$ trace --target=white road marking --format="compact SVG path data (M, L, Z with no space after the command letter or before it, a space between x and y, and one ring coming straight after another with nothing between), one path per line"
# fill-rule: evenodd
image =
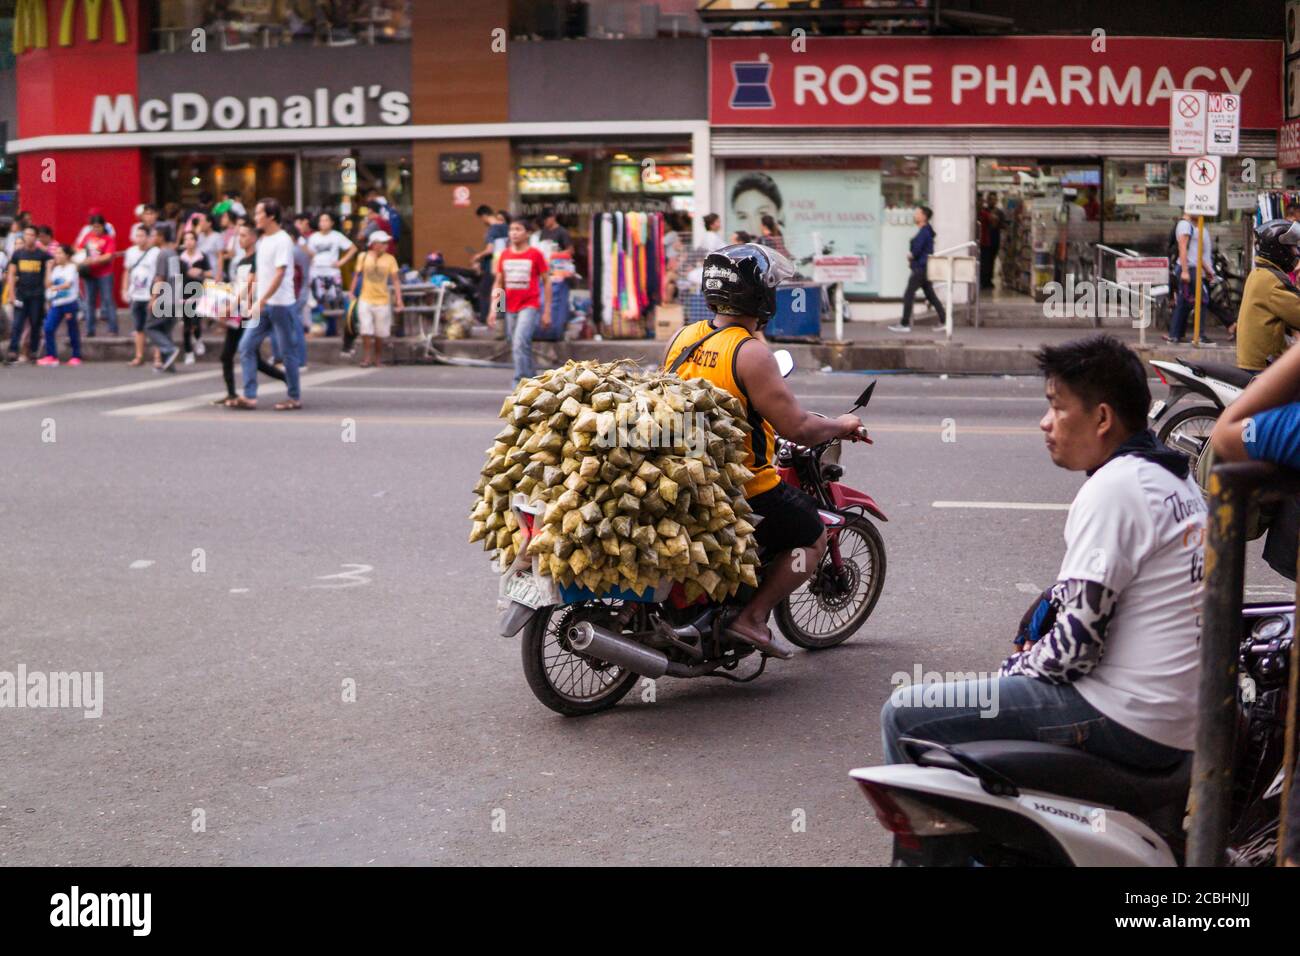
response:
M1033 594L1040 594L1042 589L1031 583L1023 582L1016 583L1016 589L1022 593Z
M147 381L128 384L13 401L0 404L0 412L12 411L67 402L153 390L177 384L221 376L220 370L179 375L164 374Z
M495 388L435 386L341 386L332 385L321 389L333 391L390 393L485 395L503 399L511 390L507 387ZM1040 395L1022 397L1012 396L877 394L872 399L873 404L879 401L972 401L1011 402L1041 404L1046 400ZM844 394L795 391L796 396L802 399L815 399L819 401L841 401L851 403L858 398L859 393Z
M342 567L352 569L334 574L317 576L317 580L347 582L340 583L316 584L305 586L310 589L337 589L365 585L371 583L371 579L365 576L373 570L373 566L363 564L345 563Z
M231 588L230 591L231 594L239 594L248 593L250 589L248 588Z
M995 501L933 501L931 507L943 509L974 509L1068 511L1070 504L1019 502Z
M142 417L162 415L210 404L212 395L201 395L168 401L123 407L102 412L106 416L127 417ZM300 386L304 390L315 387L320 384L368 374L370 369L343 368L316 373L309 373L301 377ZM264 396L277 396L287 392L287 385L273 381L267 385L259 384L258 397L259 405L263 403Z
M132 562L129 569L136 570L145 569L154 565L155 563L153 560L139 559Z

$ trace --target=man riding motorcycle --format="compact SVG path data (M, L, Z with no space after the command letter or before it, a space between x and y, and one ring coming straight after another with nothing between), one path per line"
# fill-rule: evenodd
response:
M1050 408L1039 423L1054 465L1089 475L1073 501L1065 525L1066 552L1056 582L1025 616L1015 643L1022 648L1005 661L998 677L933 687L923 683L899 688L881 710L882 731L888 763L904 763L901 736L952 744L983 740L1026 740L1077 747L1107 760L1153 771L1177 766L1193 748L1197 683L1200 591L1203 585L1204 498L1189 473L1188 458L1161 445L1145 425L1150 396L1143 364L1132 351L1112 337L1098 336L1039 351Z
M702 292L715 317L684 327L669 344L663 366L684 378L704 378L733 395L741 402L752 431L745 439L745 467L754 475L743 490L758 517L756 537L765 554L765 568L760 585L751 601L727 627L728 636L744 641L773 656L788 660L792 652L777 642L766 623L774 607L812 575L826 550L826 534L813 498L781 481L774 465L775 433L794 443L812 446L837 438L855 438L864 425L854 414L828 420L804 410L785 382L773 355L756 336L776 312L776 287L795 273L790 263L774 249L749 243L731 245L708 255L703 264Z
M1300 331L1300 292L1288 278L1300 260L1300 223L1279 219L1266 222L1257 227L1254 267L1246 279L1238 318L1237 365L1244 370L1260 372L1286 350L1285 334Z

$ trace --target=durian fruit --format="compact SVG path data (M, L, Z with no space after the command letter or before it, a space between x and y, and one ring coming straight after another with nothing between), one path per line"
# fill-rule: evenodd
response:
M509 504L516 494L543 508L525 552L540 572L566 585L579 584L600 595L616 587L641 592L667 580L685 583L688 600L705 593L717 601L736 592L741 584L756 585L758 562L750 507L741 489L753 476L744 466L740 443L751 430L737 398L705 380L684 380L659 370L643 372L626 360L612 363L574 362L521 381L499 411L505 423L487 450L470 515L470 542L482 541L504 571L519 555L525 540Z

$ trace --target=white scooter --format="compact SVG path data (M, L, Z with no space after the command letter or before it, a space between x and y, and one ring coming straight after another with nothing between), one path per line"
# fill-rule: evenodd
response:
M1195 474L1200 455L1214 426L1224 409L1238 398L1256 374L1233 366L1206 362L1153 360L1148 363L1154 368L1162 383L1170 388L1166 399L1153 402L1148 415L1148 423L1161 442L1188 455ZM1199 396L1210 401L1208 405L1199 401L1176 408L1189 396Z
M850 772L874 807L879 823L894 835L894 866L1174 866L1182 864L1184 847L1183 823L1191 773L1191 758L1170 772L1154 773L1131 769L1066 746L1024 741L988 741L951 745L906 738L899 741L910 763L856 769ZM1282 785L1288 662L1294 624L1294 604L1243 607L1239 689L1240 720L1228 856L1233 865L1269 865L1275 852Z

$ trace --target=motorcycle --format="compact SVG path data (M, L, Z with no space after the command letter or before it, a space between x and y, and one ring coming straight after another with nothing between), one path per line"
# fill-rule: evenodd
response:
M903 737L899 742L910 763L852 770L882 826L893 834L893 863L900 866L1058 865L1069 866L1175 866L1184 863L1183 823L1191 777L1191 757L1169 772L1150 772L1122 766L1073 748L1028 741L987 741L950 745ZM1295 604L1244 605L1239 645L1238 728L1227 862L1237 866L1269 866L1275 857L1282 792L1289 663L1295 620Z
M521 548L519 559L502 575L500 633L507 638L522 632L521 651L525 679L536 697L547 707L567 717L591 714L613 707L639 679L717 677L743 684L762 675L769 657L751 645L725 636L730 613L746 605L754 590L744 586L731 598L719 604L704 596L688 604L682 584L667 581L641 595L626 590L599 595L575 586L562 586L540 574ZM794 644L809 651L830 648L850 639L870 616L883 588L886 566L884 542L871 519L888 520L871 496L841 483L840 438L809 448L777 438L776 463L780 478L816 498L828 535L828 547L813 576L774 610L777 627ZM511 505L527 542L543 510L518 494ZM782 349L775 354L784 377L793 370L793 359ZM859 397L854 411L867 405L874 390L874 381ZM757 666L742 674L741 665L758 654ZM871 442L864 430L859 440Z
M1149 411L1148 424L1156 430L1159 441L1190 456L1192 472L1196 474L1200 458L1215 424L1225 408L1239 397L1256 374L1228 365L1179 359L1170 361L1152 360L1148 363L1155 369L1160 381L1170 389L1167 399L1154 401ZM1209 400L1209 405L1199 402L1174 410L1188 395L1196 395Z

